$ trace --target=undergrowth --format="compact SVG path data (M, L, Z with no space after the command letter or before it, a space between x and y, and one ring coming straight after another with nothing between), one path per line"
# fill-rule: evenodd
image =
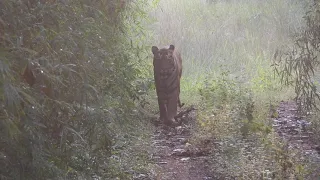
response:
M206 82L206 85L200 89L200 94L202 98L202 102L201 107L198 113L198 121L200 126L192 142L198 144L206 139L214 139L213 141L218 142L218 149L216 146L211 156L213 172L216 178L256 179L267 178L274 179L303 178L306 172L302 170L304 161L300 161L300 156L297 152L288 149L288 146L281 141L271 127L270 112L270 108L264 106L267 104L275 101L271 99L268 103L259 103L260 99L254 96L253 90L250 86L246 87L242 86L236 81L230 78L228 72L224 72L218 77Z

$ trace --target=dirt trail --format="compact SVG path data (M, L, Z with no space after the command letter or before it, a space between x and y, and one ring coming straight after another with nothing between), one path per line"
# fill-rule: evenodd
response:
M310 124L305 118L298 115L297 110L297 106L295 102L289 101L291 102L281 102L279 106L277 111L278 115L277 117L273 118L273 126L276 131L283 139L289 143L289 147L299 149L306 155L312 155L316 156L320 159L319 152L316 150L320 147L312 142L312 132L308 131L307 129Z
M194 120L194 111L188 117L184 117L182 125L175 128L171 128L167 127L161 125L157 126L156 130L152 138L155 151L154 150L153 158L160 168L160 172L158 174L157 179L162 180L209 180L214 179L209 176L210 172L208 158L204 149L195 148L190 144L188 142L192 134L190 122Z
M313 133L307 129L309 125L310 127L310 123L306 120L306 117L300 117L297 111L297 106L295 102L290 101L288 102L281 102L279 106L277 111L278 115L277 117L273 118L273 127L279 135L284 141L288 143L288 148L298 150L303 156L301 161L307 160L309 169L308 175L305 179L319 179L320 171L320 146L314 143L312 140Z

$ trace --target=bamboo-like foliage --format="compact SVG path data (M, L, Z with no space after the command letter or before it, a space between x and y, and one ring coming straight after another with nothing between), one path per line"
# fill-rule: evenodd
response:
M306 27L303 32L299 34L295 40L295 44L290 51L277 51L274 56L275 61L274 65L274 69L276 73L280 76L282 83L286 85L290 85L294 86L296 95L295 99L298 103L300 108L299 108L301 112L306 112L314 108L319 110L319 106L317 105L317 101L320 100L319 94L317 90L317 83L314 79L314 77L317 73L319 66L320 61L319 57L320 47L320 6L318 1L315 1L311 8L307 13L305 17L306 23Z
M101 164L106 164L112 143L111 132L108 125L114 118L123 119L133 106L133 102L137 97L133 82L139 71L132 65L129 41L125 35L127 26L123 20L126 10L131 2L122 0L103 0L99 1L85 0L1 0L0 5L0 137L0 179L77 179L81 178L86 179L94 175L102 177L107 176L107 171L101 170Z

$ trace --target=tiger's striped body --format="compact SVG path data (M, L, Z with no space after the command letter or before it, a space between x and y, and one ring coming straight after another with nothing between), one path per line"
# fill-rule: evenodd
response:
M153 46L152 51L154 55L153 66L154 64L154 75L156 90L157 94L160 113L160 118L164 123L169 125L175 123L174 117L177 115L177 106L181 106L179 95L180 95L180 80L182 73L182 59L180 54L171 44L169 48L163 48L159 50L157 47Z

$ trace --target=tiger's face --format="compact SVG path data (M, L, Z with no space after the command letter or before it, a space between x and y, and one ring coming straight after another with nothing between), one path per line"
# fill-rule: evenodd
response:
M170 46L167 50L167 48L163 48L159 50L158 47L154 46L152 47L152 51L154 55L154 66L160 69L168 69L173 67L174 65L174 59L173 54L175 46L171 45Z

